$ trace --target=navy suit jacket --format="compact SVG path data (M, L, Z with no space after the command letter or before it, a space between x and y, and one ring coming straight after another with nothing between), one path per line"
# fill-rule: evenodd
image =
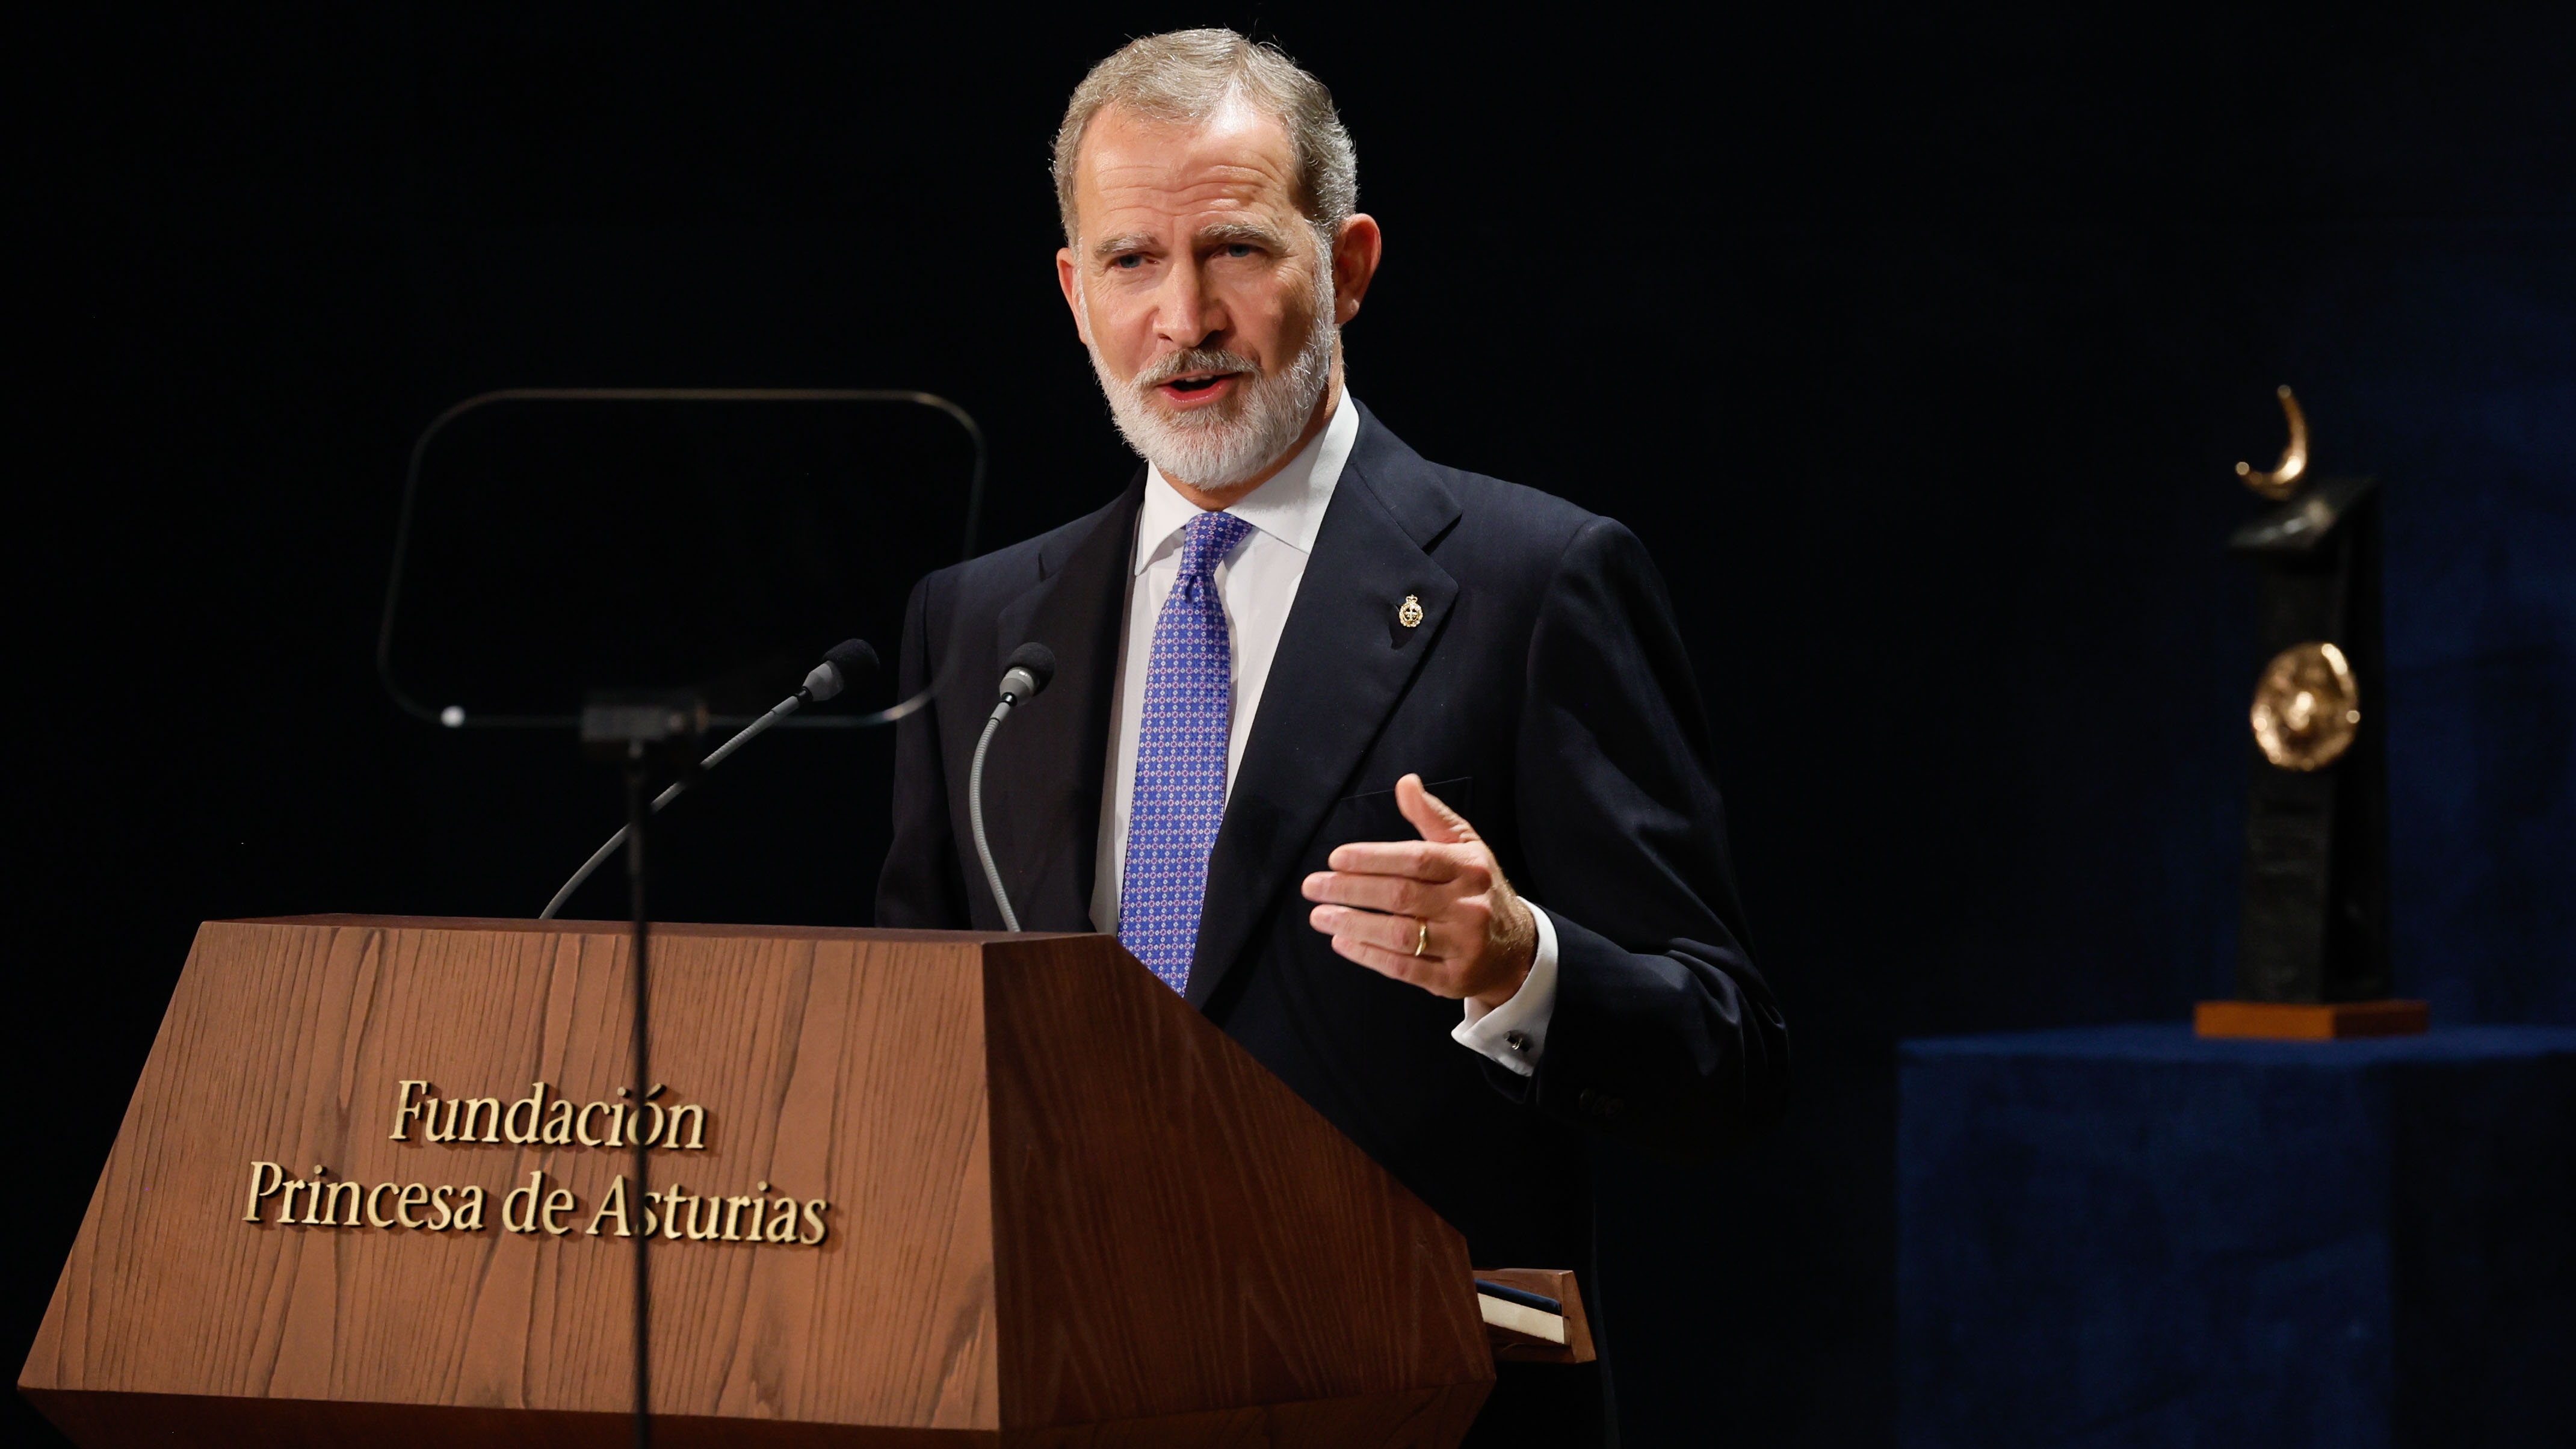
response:
M1589 1260L1589 1190L1582 1135L1610 1136L1660 1156L1704 1157L1777 1115L1787 1086L1786 1023L1746 952L1699 697L1656 569L1628 529L1550 496L1425 461L1364 410L1360 433L1325 515L1278 648L1213 849L1187 998L1464 1233L1478 1264L1575 1267ZM1000 930L967 825L966 770L1007 654L1031 639L1054 649L1057 675L1000 730L986 762L985 822L998 865L1025 930L1115 930L1088 917L1135 522L1146 480L1143 471L1115 502L1060 529L928 576L911 596L901 656L905 696L942 677L938 699L899 725L893 845L879 887L880 926ZM1393 805L1395 780L1414 771L1480 830L1518 890L1552 916L1560 945L1557 999L1537 1075L1521 1078L1451 1040L1462 1007L1348 962L1310 927L1298 884L1342 842L1419 838ZM1408 596L1422 611L1412 628L1398 618Z

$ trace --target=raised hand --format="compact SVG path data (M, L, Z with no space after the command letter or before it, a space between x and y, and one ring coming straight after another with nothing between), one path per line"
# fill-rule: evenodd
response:
M1530 909L1510 886L1492 852L1468 821L1425 789L1419 774L1406 774L1395 786L1398 809L1421 834L1419 841L1348 843L1333 851L1328 870L1306 876L1301 893L1317 904L1309 915L1312 927L1331 936L1334 949L1349 960L1444 997L1476 1000L1491 1009L1517 994L1535 956L1537 933Z

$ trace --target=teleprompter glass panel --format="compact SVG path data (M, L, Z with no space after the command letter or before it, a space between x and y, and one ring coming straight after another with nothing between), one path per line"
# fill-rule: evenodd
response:
M416 446L379 642L379 672L394 700L413 716L453 726L574 724L585 692L598 688L696 686L719 715L755 715L793 691L824 650L845 637L868 639L887 660L881 678L803 720L821 723L888 705L905 599L920 576L970 553L983 469L982 436L962 410L927 394L830 390L565 390L493 393L450 409Z

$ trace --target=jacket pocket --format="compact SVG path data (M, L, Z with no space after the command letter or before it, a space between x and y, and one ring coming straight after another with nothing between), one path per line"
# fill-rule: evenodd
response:
M1324 856L1341 844L1356 842L1405 841L1420 839L1420 834L1396 806L1395 791L1391 789L1340 798L1328 815L1318 837ZM1425 784L1428 792L1472 822L1474 818L1472 798L1472 777L1463 776Z

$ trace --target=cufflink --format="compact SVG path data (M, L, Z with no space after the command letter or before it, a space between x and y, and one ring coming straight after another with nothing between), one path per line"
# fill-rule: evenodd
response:
M1526 1054L1530 1048L1530 1039L1526 1032L1515 1030L1506 1033L1504 1037L1505 1044L1515 1053Z

